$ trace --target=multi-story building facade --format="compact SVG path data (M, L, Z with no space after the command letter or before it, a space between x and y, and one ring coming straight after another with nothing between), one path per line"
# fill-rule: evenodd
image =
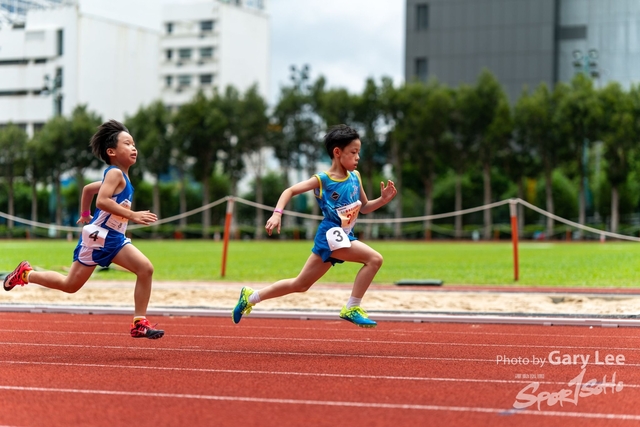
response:
M5 25L10 25L23 22L27 11L31 9L39 9L51 7L53 5L58 5L68 0L0 0L0 26Z
M69 114L78 105L85 104L105 119L113 118L123 120L136 112L139 107L161 98L167 105L176 106L187 102L199 87L211 88L232 85L243 91L256 82L265 98L268 91L268 19L262 1L212 0L181 4L177 7L154 0L112 0L108 2L87 0L0 0L14 5L13 9L3 8L0 26L0 126L12 122L33 133L55 114ZM24 3L22 9L15 7L16 2Z
M236 2L210 2L193 4L188 8L181 4L167 4L163 10L163 22L160 46L160 85L163 102L168 106L175 107L183 104L192 98L199 89L208 92L214 89L221 91L230 84L242 91L257 83L261 95L266 98L268 94L269 60L269 36L268 19L262 7L263 2L248 2L242 7L238 7Z
M152 101L158 94L154 76L158 73L157 47L159 42L158 24L161 14L148 13L143 6L149 4L149 0L130 3L125 0L112 0L109 8L100 2L80 0L72 4L66 3L49 7L28 10L24 22L14 20L13 24L0 27L0 124L12 122L21 126L31 133L56 114L68 114L78 105L85 104L105 118L124 118L125 113L131 114L141 105ZM144 16L143 19L131 17L130 13Z
M640 1L621 0L406 0L406 13L405 77L407 81L435 77L441 82L454 86L464 83L473 83L482 69L486 68L493 72L501 83L512 101L518 98L525 86L532 88L545 81L551 88L557 81L569 81L576 72L586 72L596 79L596 84L602 85L609 81L618 81L627 87L640 79Z

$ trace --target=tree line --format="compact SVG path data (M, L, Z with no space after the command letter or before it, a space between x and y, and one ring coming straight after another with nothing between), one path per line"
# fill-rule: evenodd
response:
M281 190L289 184L289 171L300 170L303 179L317 172L318 162L327 160L321 140L328 126L345 123L359 130L363 141L359 168L367 194L375 198L381 176L392 174L400 193L385 214L399 218L459 210L509 197L520 197L560 216L576 217L584 225L588 216L600 215L602 226L618 232L621 214L637 213L640 190L636 178L640 164L636 155L640 133L640 87L625 89L615 82L598 89L585 74L578 74L569 82L558 82L552 89L544 84L524 91L512 105L496 78L485 69L474 84L450 87L435 80L395 85L390 78L367 79L361 93L352 93L342 88L329 88L323 76L310 83L305 77L280 88L279 100L270 108L255 86L242 93L232 87L209 94L200 91L191 101L172 111L159 101L143 107L125 121L140 151L139 164L132 170L134 182L142 182L143 172L155 177L150 187L150 209L162 217L167 198L162 193L162 177L173 176L175 207L180 214L186 212L192 199L205 206L214 195L238 194L238 182L249 175L252 181L251 200L274 206ZM2 171L6 212L15 216L15 190L21 183L31 190L31 212L18 211L18 216L41 219L45 200L37 191L45 185L51 187L55 202L55 224L63 224L62 175L72 172L77 183L84 183L86 170L103 167L89 150L88 141L103 118L79 105L69 117L54 117L30 138L22 129L11 124L0 129L0 167ZM498 214L486 209L481 215L483 237L489 240ZM283 172L275 177L265 170L265 149L270 147ZM250 215L256 238L263 238L264 211L256 208ZM199 218L204 235L222 219L205 210ZM453 237L463 237L465 218L458 216L449 223ZM418 233L427 237L435 224L425 220ZM545 236L554 235L554 219L546 218ZM199 196L189 192L189 182L198 182ZM392 235L402 236L401 223L395 222ZM77 199L67 203L77 210L80 193L76 190ZM187 227L187 218L182 218L179 227Z

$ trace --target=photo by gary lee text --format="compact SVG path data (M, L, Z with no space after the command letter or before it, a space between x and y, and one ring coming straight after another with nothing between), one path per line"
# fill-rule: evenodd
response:
M604 354L597 350L592 354L570 354L555 350L546 355L541 357L534 355L530 357L509 357L505 355L500 355L496 356L496 364L501 365L530 365L542 367L546 364L553 365L579 365L583 370L588 364L599 365L625 365L625 357L621 354Z

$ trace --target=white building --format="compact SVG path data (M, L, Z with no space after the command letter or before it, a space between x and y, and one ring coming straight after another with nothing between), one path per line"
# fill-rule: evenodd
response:
M268 98L269 70L269 33L268 18L263 9L263 3L246 1L244 6L238 6L238 2L208 1L190 4L166 4L163 10L163 34L161 40L160 85L163 102L169 106L178 106L188 101L201 89L208 93L215 88L222 92L230 84L243 92L255 83L264 98Z
M137 111L139 107L161 98L172 107L187 102L199 86L223 88L230 84L243 91L256 82L265 97L268 92L268 18L260 1L246 1L244 5L237 1L211 0L177 5L163 4L157 0L61 0L37 0L40 6L48 3L48 7L29 8L23 21L12 18L0 25L0 125L12 122L25 128L31 134L57 113L68 115L78 105L85 104L105 119L123 120ZM168 23L175 30L167 34ZM171 59L167 60L167 51L173 51ZM186 58L186 48L191 51L190 58ZM185 56L178 65L180 54ZM18 0L0 0L5 3Z

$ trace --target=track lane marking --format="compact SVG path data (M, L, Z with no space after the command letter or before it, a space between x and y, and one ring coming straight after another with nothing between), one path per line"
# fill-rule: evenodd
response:
M319 342L332 343L345 343L404 345L437 346L471 347L506 348L538 348L586 350L592 349L601 350L603 346L579 346L558 344L548 345L524 344L476 343L444 342L403 341L359 339L343 338L345 339L323 338L270 337L253 336L199 335L171 334L171 337L184 338L218 339L225 340L237 339L250 340L277 341ZM97 335L120 336L122 333L69 331L45 331L49 334L68 335ZM640 347L615 347L607 346L607 350L611 351L615 350L620 351L640 351ZM44 331L40 330L21 330L20 333L34 333L42 335ZM0 329L0 332L10 332L15 333L15 330L6 330Z
M446 382L481 383L510 384L529 384L531 380L503 380L493 379L459 378L433 377L417 377L377 375L338 374L330 373L299 372L293 371L271 371L203 368L165 367L138 365L87 364L83 363L51 362L35 362L4 360L0 360L0 364L32 365L57 366L79 368L133 369L167 371L236 374L259 375L272 375L318 377L363 379L384 380L415 381ZM566 381L535 381L540 384L553 385L566 385ZM624 383L624 388L640 388L640 384L636 384Z
M310 338L288 337L237 336L233 335L197 335L171 334L171 337L188 338L223 339L221 340L234 339L253 340L276 341L322 342L343 343L353 343L376 344L442 346L440 345L460 346L514 348L546 348L581 349L579 350L595 349L600 350L603 346L585 346L563 345L554 344L552 345L521 344L479 343L443 342L407 341L379 340L343 338L339 339L331 338ZM114 332L68 331L20 330L20 333L32 333L42 335L45 331L47 334L70 335L96 335L119 336L124 334ZM613 347L607 346L607 350L640 351L640 347ZM16 333L16 330L0 329L0 332Z
M396 404L372 402L349 402L314 400L265 398L236 396L209 395L170 393L123 391L108 390L74 389L38 387L28 387L0 385L0 390L51 393L63 393L120 396L133 397L183 399L242 402L298 405L344 407L352 407L382 409L416 410L429 411L462 412L472 412L494 414L504 414L506 410L497 408L476 407L409 404ZM596 413L522 410L513 415L533 415L540 416L601 419L627 420L640 421L640 415L630 414Z
M468 331L444 331L440 328L433 330L393 329L379 329L382 333L425 334L440 334L479 335L517 336L576 338L586 338L593 339L597 338L612 339L637 339L638 335L623 335L619 336L603 335L576 335L564 334L560 332L556 335L536 333L492 332L486 332L470 330ZM320 330L325 331L349 332L349 329L339 328L296 327L278 326L242 325L246 329L262 329L285 330L316 331ZM540 325L502 325L480 324L483 328L492 326L501 327L544 328L552 332L552 329L559 328L586 328L586 326L552 326L552 327ZM188 327L236 329L240 326L234 325L204 325L197 323L176 323L171 326L182 327ZM46 323L61 324L71 324L76 325L78 321L66 321L54 320ZM122 322L108 321L106 322L96 322L96 325L100 324L107 325L122 325ZM475 326L475 324L462 324L453 323L448 325L466 327ZM447 323L429 324L431 323L422 323L418 325L428 326L435 325L442 325ZM335 323L344 323L339 321L318 320L318 322ZM33 323L42 324L41 320L33 320ZM595 331L602 331L607 329L598 327ZM276 319L258 319L264 321L271 321ZM287 319L293 322L299 322L299 320L295 320ZM22 323L28 323L31 321L25 321L21 320ZM15 320L15 316L11 316L12 321ZM286 319L277 319L279 321L286 321ZM1 331L16 331L14 330L0 330ZM27 313L30 314L42 314L40 313ZM46 313L50 316L55 314Z
M0 345L14 345L44 347L86 348L95 349L103 349L126 350L138 352L142 350L147 351L196 352L228 354L265 355L290 356L319 357L349 357L387 359L400 359L413 360L436 361L471 362L489 362L495 364L496 358L486 359L452 358L443 358L415 356L379 355L363 354L319 353L290 352L264 351L229 350L190 348L142 347L134 346L123 346L64 344L25 343L15 342L0 342ZM624 365L618 365L619 368L640 366L640 363L628 363L626 361ZM588 363L588 365L596 365L593 363Z

